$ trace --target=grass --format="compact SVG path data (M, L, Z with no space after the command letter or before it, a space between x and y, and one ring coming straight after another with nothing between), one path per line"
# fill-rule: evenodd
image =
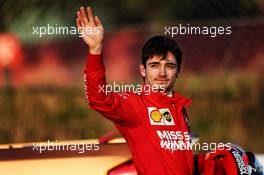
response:
M192 130L197 133L203 141L210 142L230 142L238 144L250 150L257 152L264 152L264 135L263 118L264 110L262 107L264 103L264 77L259 73L248 74L247 72L237 71L233 72L218 72L207 74L202 74L188 73L182 76L176 83L176 90L185 96L191 98L193 102L189 109ZM84 96L83 87L66 87L68 88L49 86L36 86L34 87L22 87L18 89L1 87L0 92L0 143L4 143L27 142L53 140L79 139L96 138L115 128L113 124L88 108Z

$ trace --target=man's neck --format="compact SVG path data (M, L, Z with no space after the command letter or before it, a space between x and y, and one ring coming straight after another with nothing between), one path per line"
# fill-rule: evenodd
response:
M166 95L170 97L173 97L173 91L172 90L168 90L168 91L163 92L165 91L162 92L158 92L165 95ZM144 83L149 85L146 81ZM164 89L163 88L163 90L164 90Z
M167 94L167 96L172 97L173 97L173 92L171 91L170 90Z

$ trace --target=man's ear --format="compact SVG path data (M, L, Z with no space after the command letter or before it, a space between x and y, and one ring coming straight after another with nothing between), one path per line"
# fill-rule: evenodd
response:
M140 73L142 77L146 77L146 71L144 65L142 63L139 65L140 71Z
M176 77L177 79L182 71L182 66L181 66L177 68Z

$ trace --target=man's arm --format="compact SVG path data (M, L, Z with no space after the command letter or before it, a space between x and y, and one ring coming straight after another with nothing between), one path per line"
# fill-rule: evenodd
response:
M131 122L136 120L129 117L131 112L132 107L128 103L126 98L123 98L116 93L106 94L101 88L106 86L105 69L103 63L103 57L102 52L103 46L102 41L103 43L104 30L102 24L100 20L97 16L93 17L92 11L90 7L87 8L88 17L87 19L86 13L83 7L77 13L78 17L76 21L78 29L82 32L83 39L89 48L89 52L87 60L84 71L84 75L85 89L87 100L91 108L98 111L106 117L111 120L119 124L123 125L132 124ZM99 32L87 33L85 31L87 27L90 28L95 28L96 26Z

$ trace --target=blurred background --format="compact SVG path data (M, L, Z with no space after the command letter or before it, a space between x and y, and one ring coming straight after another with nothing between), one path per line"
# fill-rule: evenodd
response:
M50 25L65 26L75 26L76 13L80 6L91 6L96 14L101 18L105 29L104 52L107 71L107 78L110 83L114 81L130 83L135 82L141 83L138 67L141 57L141 48L147 39L155 35L164 35L164 26L176 26L180 24L190 24L190 26L232 26L232 35L221 35L213 38L208 35L177 35L175 38L183 50L183 71L175 86L176 91L192 99L193 103L189 109L192 131L196 132L204 142L230 142L238 144L247 149L256 152L264 152L264 129L263 125L264 115L264 0L169 0L163 3L157 0L135 1L131 0L115 1L106 0L97 2L91 1L46 1L34 0L23 1L5 0L0 2L0 126L0 143L11 143L56 140L84 139L97 138L106 133L115 129L113 124L89 108L85 100L82 75L88 48L78 35L46 35L41 37L33 34L33 27Z

